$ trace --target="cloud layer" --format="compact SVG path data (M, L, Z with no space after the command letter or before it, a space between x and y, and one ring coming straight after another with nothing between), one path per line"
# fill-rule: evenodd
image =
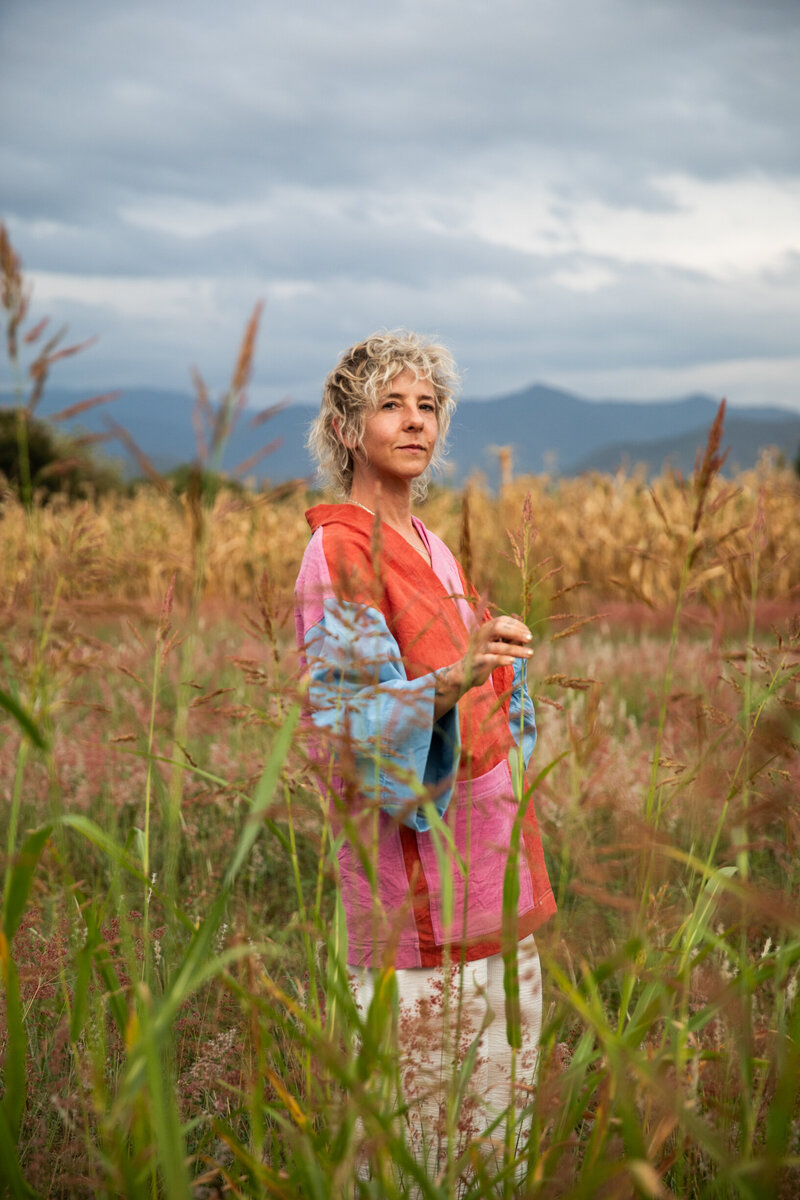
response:
M67 320L74 337L100 334L99 346L63 367L61 382L184 385L192 362L219 388L233 363L238 339L255 300L267 298L253 398L313 400L338 351L376 327L406 325L438 333L451 345L465 372L467 394L494 395L540 378L594 395L655 395L702 388L741 403L782 403L800 409L797 315L800 310L800 154L798 147L800 21L794 0L778 3L600 0L401 0L390 6L347 0L337 5L240 0L234 5L138 2L10 0L0 16L0 106L6 126L0 150L0 212L36 286L34 311Z

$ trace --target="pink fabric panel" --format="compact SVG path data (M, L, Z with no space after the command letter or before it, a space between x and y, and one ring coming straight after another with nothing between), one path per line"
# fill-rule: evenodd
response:
M381 810L376 816L372 812L355 819L360 827L357 833L349 829L338 853L341 893L346 914L348 935L348 962L353 965L378 966L386 947L397 947L392 959L396 967L416 967L421 961L418 937L410 904L410 898L398 823ZM368 859L373 865L378 892L374 896L354 843L357 837L360 849L366 849Z
M517 809L508 763L501 762L482 777L458 783L452 800L444 819L452 832L457 850L467 864L463 875L456 865L452 866L453 894L452 923L446 927L442 910L442 885L433 832L417 839L430 896L431 916L435 939L439 943L456 940L480 938L497 931L502 910L504 878L512 830ZM521 844L519 860L519 893L518 914L522 915L534 907L532 881L524 849ZM467 884L468 902L465 907Z
M314 533L307 546L295 588L295 608L294 612L298 647L302 650L308 630L323 618L323 601L334 594L323 544L323 529L321 528ZM298 597L304 596L304 603L301 608Z

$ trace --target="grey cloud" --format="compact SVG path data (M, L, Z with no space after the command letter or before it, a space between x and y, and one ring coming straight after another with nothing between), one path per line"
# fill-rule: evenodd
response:
M449 276L425 285L340 274L310 295L267 301L257 359L256 382L273 401L288 391L301 401L315 398L324 375L340 350L378 326L408 325L441 335L452 347L467 374L467 393L487 394L520 386L535 378L556 380L566 371L659 365L678 367L705 361L777 355L793 344L794 310L790 304L751 305L732 289L669 272L657 275L630 268L613 289L588 295L565 292L539 275L520 285L520 302L498 293L498 276L478 273ZM185 386L190 363L197 363L215 388L225 385L246 318L258 293L258 281L252 278L225 283L219 297L224 320L211 323L191 312L164 327L157 318L132 323L121 317L74 305L65 310L76 338L100 332L100 343L79 360L64 364L59 379L89 379L100 386L141 381L141 355L146 355L154 373L151 382Z
M294 390L311 399L336 352L376 325L415 324L448 338L480 390L508 388L574 368L693 363L722 357L782 354L793 344L790 293L800 282L790 271L757 301L703 277L557 254L521 254L451 228L449 198L501 181L541 177L565 206L587 197L659 211L671 205L653 181L672 171L712 180L757 173L782 179L800 170L797 135L799 35L795 1L754 5L744 0L672 0L644 5L630 0L567 0L562 4L516 0L401 0L389 6L346 0L337 5L243 1L234 5L76 0L69 7L38 0L10 0L0 17L0 109L6 116L0 160L0 215L8 218L27 268L76 274L213 278L221 306L216 316L192 314L166 328L157 317L128 318L76 303L58 305L76 335L102 334L96 351L63 367L74 379L184 384L192 360L222 384L250 305L259 294L275 295L265 316L258 373L264 389ZM130 224L123 213L169 199L266 206L264 215L208 237L182 239ZM445 232L422 228L413 219L379 220L373 202L415 192L434 195ZM568 292L551 281L554 272L586 263L610 268L618 283L593 293ZM295 184L315 194L341 189L342 199L323 213L284 203L269 207L270 195ZM314 288L295 298L274 292L280 281L301 279Z
M298 181L367 179L377 173L413 167L443 175L458 156L478 157L504 146L531 154L553 151L586 157L587 184L622 187L625 165L605 160L604 151L639 166L713 173L751 164L774 167L798 162L790 101L799 97L793 78L797 40L767 18L756 33L744 19L722 21L713 9L580 1L558 8L506 0L495 5L401 4L387 9L355 3L290 9L276 5L198 6L199 17L178 21L174 10L138 5L135 9L103 8L85 1L74 6L80 39L50 26L42 5L12 9L7 54L8 100L21 140L48 146L68 187L72 153L86 154L97 179L104 168L111 188L161 189L171 180L177 194L190 194L199 178L205 193L223 198L273 174ZM69 95L68 128L52 101L60 95ZM43 95L38 85L43 69L50 85ZM581 161L570 164L581 179Z
M277 215L208 236L186 239L122 223L114 228L76 226L66 232L60 227L41 232L25 265L30 269L41 267L70 274L84 272L88 262L95 273L136 277L203 276L222 270L226 276L260 278L267 284L290 280L306 280L323 286L342 275L419 286L464 273L491 273L511 284L537 270L536 261L511 249L492 245L464 232L441 233L403 222L388 227L348 203L324 215L311 213L300 205L285 205ZM538 270L551 269L541 260ZM19 223L11 222L12 237Z

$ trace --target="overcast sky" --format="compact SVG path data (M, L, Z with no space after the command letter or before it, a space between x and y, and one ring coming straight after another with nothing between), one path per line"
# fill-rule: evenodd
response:
M311 402L340 351L376 328L404 325L441 336L458 356L467 396L493 396L540 380L594 397L654 397L704 390L738 404L774 403L800 410L800 5L797 0L426 0L303 2L299 0L2 0L0 10L0 213L35 287L32 314L68 322L72 339L98 335L96 346L54 370L53 382L93 388L140 384L187 388L193 363L218 390L231 370L241 332L256 300L266 300L251 398L258 404L290 395Z

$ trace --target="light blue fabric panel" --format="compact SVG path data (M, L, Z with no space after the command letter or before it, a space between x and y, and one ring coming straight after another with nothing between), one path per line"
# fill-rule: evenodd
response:
M315 726L339 735L348 734L355 758L362 792L368 796L378 789L383 809L420 833L431 828L420 804L412 781L421 782L433 790L432 800L440 816L446 811L452 795L459 753L458 710L454 707L434 726L435 675L431 673L410 681L407 677L399 648L382 614L373 607L329 598L324 601L322 619L307 632L305 650L309 668L309 700Z
M537 738L537 732L533 702L523 682L522 672L524 660L516 659L514 663L514 682L509 704L509 726L516 745L521 748L524 763L526 768L534 749ZM522 743L520 747L520 735L522 731ZM519 717L524 712L522 723Z

